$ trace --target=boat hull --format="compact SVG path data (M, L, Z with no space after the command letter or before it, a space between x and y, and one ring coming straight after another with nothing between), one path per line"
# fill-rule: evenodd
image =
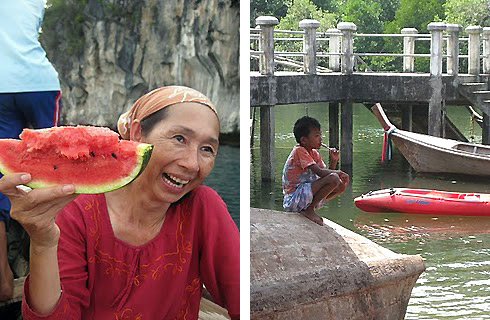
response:
M490 156L472 154L468 152L461 151L444 146L440 146L430 143L433 139L438 141L443 140L447 144L453 143L456 144L459 142L452 140L437 138L419 134L414 134L403 132L396 132L392 134L392 140L399 150L411 165L417 172L438 173L452 173L468 175L490 176ZM415 139L414 135L421 136L425 136L429 142L425 142Z
M358 197L354 200L355 205L360 209L367 212L394 212L420 214L451 215L472 216L490 216L490 194L464 193L449 192L432 190L416 189L392 188L371 192L365 195Z

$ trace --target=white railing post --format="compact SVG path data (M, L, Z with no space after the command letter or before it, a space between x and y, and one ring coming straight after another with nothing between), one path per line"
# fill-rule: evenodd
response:
M490 27L484 27L483 30L483 73L486 74L490 74Z
M274 75L274 26L278 24L279 22L277 18L270 16L261 16L256 19L256 25L260 27L259 46L259 51L263 51L260 55L259 64L259 70L262 75Z
M316 29L321 25L317 20L309 19L305 19L299 22L299 28L304 29L303 44L304 59L303 64L304 74L316 74L316 53L317 49L316 38Z
M480 71L480 33L482 32L482 28L479 26L469 26L464 30L469 34L468 45L468 74L473 75L479 75Z
M340 22L337 27L342 33L342 50L341 69L342 73L349 74L353 73L354 67L353 41L354 33L357 29L356 24L349 22Z
M340 62L341 44L341 38L342 34L340 30L335 28L327 29L327 33L329 33L329 53L334 54L329 56L329 67L332 71L337 72L341 70L340 66Z
M462 26L458 24L448 24L446 27L447 33L448 31L449 36L447 40L447 55L448 53L447 62L447 74L457 76L459 72L459 34L462 30Z
M414 35L418 34L418 30L414 28L403 28L401 31L402 34L406 34L410 35L408 36L403 37L403 53L405 54L409 54L413 55L415 52L415 40L416 36ZM403 57L403 72L414 72L414 60L415 60L413 56L409 56L407 57Z
M446 27L444 23L440 22L432 22L427 26L427 30L431 32L431 46L430 69L430 74L433 76L442 76L442 69L443 53L442 49L443 43L443 32Z

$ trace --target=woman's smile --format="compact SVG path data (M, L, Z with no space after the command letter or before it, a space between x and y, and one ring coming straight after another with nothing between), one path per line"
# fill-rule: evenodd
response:
M162 173L162 177L165 184L169 190L176 193L180 193L190 180L187 180L181 179L171 174L166 173Z

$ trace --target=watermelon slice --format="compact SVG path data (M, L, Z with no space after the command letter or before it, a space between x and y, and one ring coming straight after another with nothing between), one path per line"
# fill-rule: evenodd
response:
M119 140L118 134L107 128L84 126L71 127L67 126L36 130L26 129L20 135L21 140L9 139L0 139L0 172L4 174L15 172L29 172L33 180L27 185L32 188L39 188L72 183L75 187L75 193L88 194L102 193L114 190L127 184L137 177L144 169L151 155L153 145L124 140Z

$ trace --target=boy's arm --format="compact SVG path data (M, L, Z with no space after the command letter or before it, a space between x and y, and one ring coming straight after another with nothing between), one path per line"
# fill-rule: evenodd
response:
M329 152L329 169L334 170L336 169L339 158L339 151L335 149L331 148Z
M321 177L327 176L328 175L332 173L337 173L342 182L346 185L348 184L350 179L348 174L347 174L340 170L335 170L323 168L320 168L317 164L313 164L307 167L310 169L316 174Z
M329 175L329 174L338 172L338 170L334 170L325 168L320 168L316 163L309 166L307 167L310 169L317 175L320 177L323 177Z

